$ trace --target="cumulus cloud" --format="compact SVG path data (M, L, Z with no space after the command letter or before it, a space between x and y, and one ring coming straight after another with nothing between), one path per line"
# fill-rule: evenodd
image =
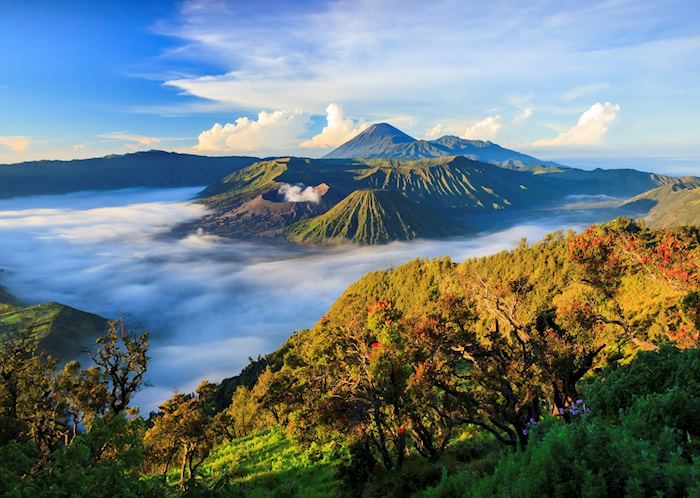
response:
M491 140L495 138L502 126L500 114L499 115L489 116L481 120L465 126L458 123L443 124L439 123L427 132L427 138L436 138L447 134L459 136L460 138L476 140Z
M534 113L535 110L534 107L524 107L513 119L513 124L521 124L528 120Z
M557 137L550 139L542 139L531 144L536 147L594 145L602 143L603 140L608 131L609 126L615 122L620 110L620 106L609 102L603 103L596 103L583 113L574 127L561 133Z
M311 186L304 187L303 185L293 185L285 183L279 189L279 193L284 196L285 202L308 202L317 203L320 201L321 195Z
M240 117L233 123L227 123L223 125L217 123L210 129L199 134L198 144L193 147L196 151L207 152L255 152L288 149L299 143L301 137L306 130L309 119L308 115L298 111L277 110L273 112L262 111L257 115L257 119L251 119L247 117Z
M351 119L345 116L342 107L335 103L330 103L326 109L327 117L327 124L319 134L301 143L300 146L304 148L326 148L335 147L349 140L367 128L369 124L362 122L356 123Z
M22 136L0 136L0 145L8 148L14 152L24 152L28 149L30 142L28 137Z

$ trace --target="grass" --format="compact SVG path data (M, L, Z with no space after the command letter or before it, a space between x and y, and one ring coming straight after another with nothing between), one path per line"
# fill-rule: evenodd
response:
M336 469L343 457L343 449L336 445L311 445L305 448L288 438L283 429L279 427L271 427L247 437L235 440L216 449L203 465L202 476L211 482L224 478L241 496L254 498L273 497L331 497L340 496L340 482L336 476Z

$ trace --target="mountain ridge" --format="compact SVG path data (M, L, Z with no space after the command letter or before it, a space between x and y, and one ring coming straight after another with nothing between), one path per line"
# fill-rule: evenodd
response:
M196 186L209 184L234 171L245 167L260 159L250 156L211 157L154 150L117 155L113 154L96 158L68 160L42 160L0 165L0 199L26 195L48 195L90 190L108 190L138 187L158 188Z
M462 155L471 159L483 162L516 169L540 166L555 168L566 168L560 164L550 161L544 161L522 153L504 148L497 144L488 141L464 139L453 135L447 135L431 140L421 140L413 138L389 124L385 123L378 123L369 127L350 140L323 156L324 159L377 158L421 159L455 155Z

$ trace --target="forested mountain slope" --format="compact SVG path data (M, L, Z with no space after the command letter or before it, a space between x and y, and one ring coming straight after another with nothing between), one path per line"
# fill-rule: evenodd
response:
M97 158L63 161L41 160L8 165L0 165L0 198L31 195L50 194L60 194L88 190L103 190L139 187L176 187L205 185L213 182L235 170L245 167L258 159L251 157L210 157L152 150L121 155L113 155Z

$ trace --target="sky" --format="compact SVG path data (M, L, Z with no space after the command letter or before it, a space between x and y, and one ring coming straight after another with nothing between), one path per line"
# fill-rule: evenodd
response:
M71 159L155 148L210 155L301 155L317 158L375 122L389 122L417 138L434 138L446 134L492 141L539 157L585 167L632 167L679 174L700 174L700 3L694 0L633 1L456 1L251 1L117 2L0 0L0 164L39 159Z

